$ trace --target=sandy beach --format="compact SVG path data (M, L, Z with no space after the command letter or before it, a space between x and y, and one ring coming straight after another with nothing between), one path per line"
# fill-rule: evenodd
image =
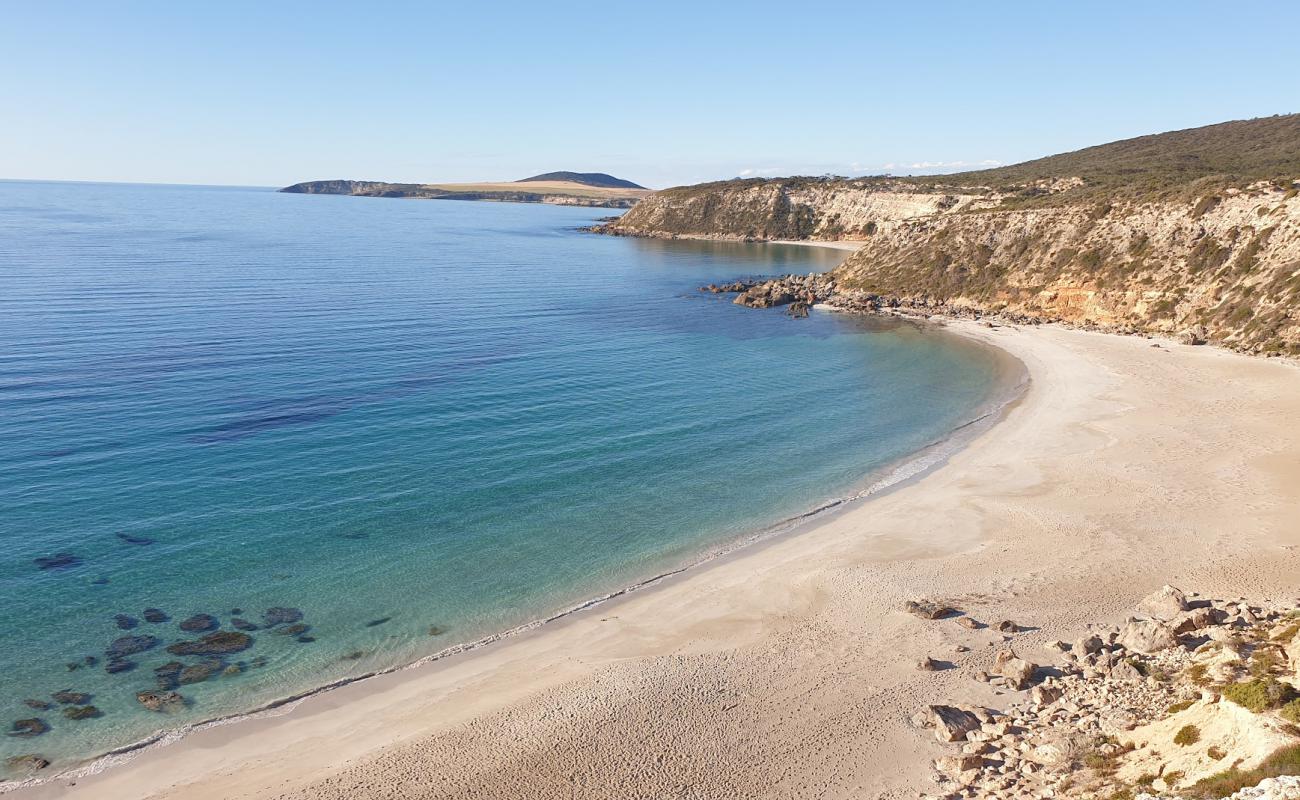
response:
M1033 654L1047 639L1071 639L1090 621L1119 621L1142 596L1167 581L1197 593L1267 599L1295 596L1300 530L1300 368L1214 349L1044 327L1019 329L953 321L948 327L1002 348L1025 363L1032 385L1000 422L927 476L814 525L528 634L474 652L322 693L277 716L207 729L94 775L16 791L13 797L359 800L399 798L551 798L912 797L930 788L930 763L940 748L907 721L925 703L961 701L999 707L1009 698L971 676L990 664L1001 634L913 618L898 608L907 598L944 597L981 621L1013 620L1030 629L1014 638L1015 649ZM914 664L925 655L953 663L954 669L921 673Z

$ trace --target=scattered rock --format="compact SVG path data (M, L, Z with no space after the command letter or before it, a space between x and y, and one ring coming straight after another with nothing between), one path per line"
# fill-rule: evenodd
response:
M46 768L50 765L49 761L40 755L32 754L27 754L6 758L6 766L11 773L26 776Z
M1140 604L1138 608L1139 612L1158 620L1170 621L1189 609L1185 594L1180 590L1170 585L1166 584L1159 590L1146 597Z
M66 705L83 705L88 703L92 696L87 693L78 692L66 689L52 693L51 697L58 703Z
M137 693L136 700L149 711L168 713L182 709L186 703L185 697L173 691L146 690Z
M29 718L27 719L21 719L14 722L8 735L14 737L29 738L39 736L45 733L50 729L48 724L39 718Z
M984 764L984 760L981 756L972 754L961 754L953 756L941 757L935 761L935 768L940 772L950 776L959 776L964 773L980 770Z
M1154 620L1132 620L1126 625L1121 633L1118 642L1127 649L1139 653L1149 655L1177 645L1177 639L1171 627L1162 622Z
M918 617L930 620L941 619L956 613L956 609L939 602L924 600L910 600L904 603L903 610Z
M942 664L934 659L928 656L921 659L917 666L918 670L932 672L942 669Z
M179 628L187 632L202 632L215 630L219 627L220 623L216 617L208 614L197 614L179 623Z
M957 619L957 624L968 629L976 630L982 627L980 623L971 617L967 616L963 616Z
M39 557L34 560L40 569L45 570L64 570L73 568L82 564L82 559L74 554L66 552L60 552L51 556Z
M1031 662L1019 657L1010 649L998 651L995 657L992 673L1003 677L1011 688L1018 690L1022 690L1028 687L1032 681L1037 666Z
M926 722L926 727L933 727L938 740L944 742L952 742L964 740L970 732L978 730L982 721L972 712L951 706L941 705L929 705L928 710L928 718Z
M1202 345L1206 344L1209 334L1208 328L1204 324L1199 324L1188 328L1179 334L1178 339L1179 342L1186 345Z
M64 708L62 712L65 717L71 720L80 720L96 718L103 716L103 714L95 705L85 705L83 706L69 706Z
M1103 639L1095 634L1090 634L1075 641L1071 648L1071 652L1080 657L1093 654L1099 652L1104 645Z
M173 655L223 655L242 651L252 646L253 638L246 633L235 631L219 631L205 635L196 641L185 641L174 643L166 648L167 652Z
M997 624L996 628L999 632L1006 633L1018 633L1020 629L1017 624L1009 620L1002 620Z
M164 623L170 620L169 616L160 609L154 608L148 608L143 611L142 615L145 621L152 624Z

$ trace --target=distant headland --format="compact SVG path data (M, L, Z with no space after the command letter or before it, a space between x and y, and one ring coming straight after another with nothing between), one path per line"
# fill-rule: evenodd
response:
M615 208L629 208L651 191L633 182L603 173L580 173L568 171L555 171L511 182L451 183L426 184L346 180L326 180L302 182L283 188L281 192L311 194L329 194L376 197L538 203Z

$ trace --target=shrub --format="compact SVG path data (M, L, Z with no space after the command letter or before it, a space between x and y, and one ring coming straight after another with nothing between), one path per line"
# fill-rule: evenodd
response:
M1207 676L1207 665L1202 663L1197 663L1192 665L1187 669L1186 674L1187 678L1194 684L1200 686L1208 686L1210 682Z
M1300 698L1289 702L1283 705L1280 710L1280 716L1290 722L1300 724Z
M1217 761L1221 760L1227 756L1226 752L1217 746L1212 746L1207 749L1206 754L1210 759Z
M1243 788L1254 786L1266 778L1279 776L1300 774L1300 745L1285 747L1274 752L1258 767L1243 771L1234 767L1201 780L1188 790L1183 790L1183 794L1190 798L1215 798L1226 797Z
M1298 632L1300 634L1300 623L1293 623L1273 637L1273 640L1277 642L1289 642L1293 640Z
M1194 725L1186 725L1178 730L1173 740L1176 745L1183 746L1188 746L1197 743L1200 739L1200 732L1198 727Z
M1247 681L1235 683L1224 687L1223 696L1253 712L1258 713L1279 707L1290 702L1296 698L1295 689L1270 677L1262 677Z
M1167 709L1167 713L1171 715L1185 710L1191 706L1195 701L1190 699L1171 704Z

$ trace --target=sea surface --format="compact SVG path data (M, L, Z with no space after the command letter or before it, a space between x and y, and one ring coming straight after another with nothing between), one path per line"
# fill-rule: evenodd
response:
M739 276L828 270L844 252L799 246L639 240L580 232L607 210L529 205L312 196L240 188L0 182L0 727L37 718L50 730L37 736L0 736L0 757L37 752L63 768L192 723L239 713L343 679L397 666L552 614L684 564L861 488L986 410L1000 382L997 355L954 336L912 324L819 312L804 320L740 307L697 286ZM210 656L170 655L165 647L205 635L178 625L204 613L225 631L248 627L245 650ZM185 702L170 713L145 710L136 692L174 686ZM64 709L88 704L102 716L69 720ZM91 696L65 706L50 696L63 689ZM196 667L184 686L168 661ZM167 621L146 622L144 609L159 609Z

